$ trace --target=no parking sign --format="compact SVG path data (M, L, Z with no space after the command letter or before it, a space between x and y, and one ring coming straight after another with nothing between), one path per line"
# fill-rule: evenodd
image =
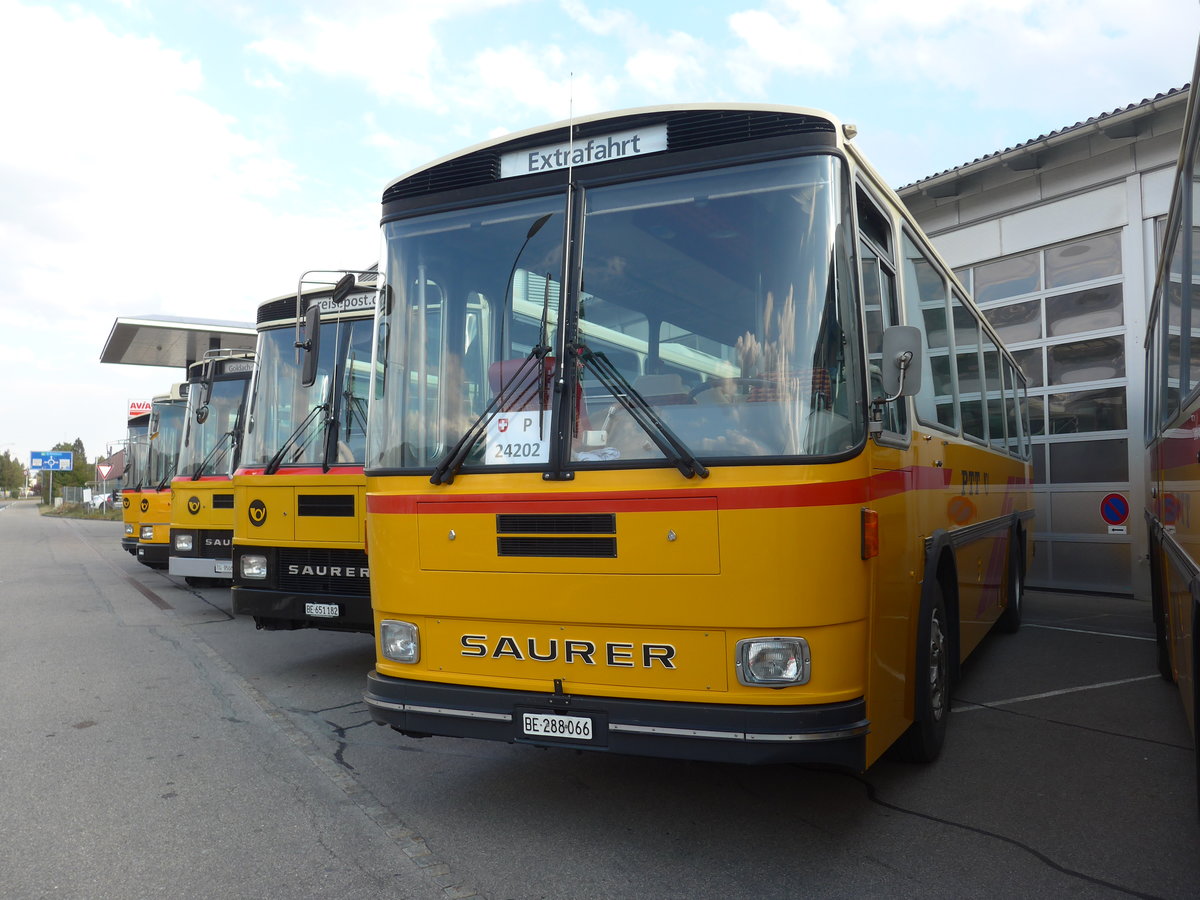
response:
M1110 493L1103 498L1100 504L1100 512L1103 520L1108 524L1108 534L1127 534L1126 522L1129 514L1129 502L1124 495L1117 493Z

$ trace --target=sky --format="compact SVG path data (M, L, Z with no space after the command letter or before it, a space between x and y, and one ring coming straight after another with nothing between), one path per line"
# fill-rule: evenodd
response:
M484 140L581 115L640 106L703 101L763 102L820 108L858 126L857 145L895 188L1188 83L1200 30L1198 0L575 0L90 0L86 3L0 0L0 124L0 449L28 467L31 452L81 438L91 462L123 438L128 401L162 393L183 371L98 362L115 318L161 315L253 323L258 304L291 291L306 269L364 269L377 259L380 201L384 185L416 167Z

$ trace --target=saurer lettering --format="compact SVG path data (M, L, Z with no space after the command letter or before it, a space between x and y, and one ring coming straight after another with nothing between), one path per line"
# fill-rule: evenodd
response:
M635 667L650 668L657 663L666 669L675 669L676 648L669 644L610 642L601 644L588 640L550 638L543 641L533 637L522 639L505 635L492 640L488 635L464 634L460 638L461 655L468 657L500 659L507 658L523 661L578 663L589 665L601 664L612 667Z
M288 566L288 574L293 575L322 577L369 578L369 567L347 566L313 565L305 565L293 564Z

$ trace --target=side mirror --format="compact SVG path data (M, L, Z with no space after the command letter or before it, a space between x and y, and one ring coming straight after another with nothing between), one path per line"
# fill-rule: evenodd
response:
M343 302L356 285L356 276L352 273L347 273L336 283L332 291L332 301L336 304Z
M319 358L320 320L320 310L318 304L314 303L308 307L305 314L304 321L305 340L297 345L305 351L302 373L302 385L308 388L315 383Z
M211 400L216 371L216 363L212 360L208 360L204 366L202 378L203 390L202 405L207 406Z
M881 373L885 398L881 398L883 402L889 402L903 396L913 396L920 390L922 371L922 333L916 326L894 325L884 330L882 346Z

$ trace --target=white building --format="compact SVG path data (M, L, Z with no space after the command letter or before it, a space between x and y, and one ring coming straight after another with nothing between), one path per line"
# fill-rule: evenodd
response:
M1035 471L1036 551L1027 582L1032 586L1149 595L1144 510L1148 467L1143 431L1145 399L1145 331L1160 233L1166 215L1180 146L1187 87L1070 126L899 189L899 193L944 257L954 267L1029 377ZM1120 522L1121 500L1103 501L1112 493L1127 500L1128 517Z

